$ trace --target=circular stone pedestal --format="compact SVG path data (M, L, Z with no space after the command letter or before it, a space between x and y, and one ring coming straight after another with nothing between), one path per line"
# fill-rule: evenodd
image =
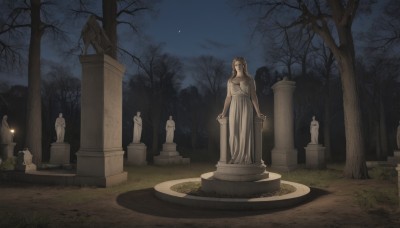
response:
M255 181L242 181L240 182L236 181L232 181L220 180L215 178L215 172L210 172L201 175L201 185L202 191L207 192L214 192L221 195L244 196L266 193L277 191L280 189L280 185L281 175L273 173L264 172L265 176L269 176L270 177Z
M203 208L215 209L238 210L249 210L272 209L294 206L304 201L310 192L310 188L304 185L292 182L284 181L280 181L284 184L290 185L296 189L295 192L279 196L252 198L227 198L205 197L195 196L177 192L171 189L172 186L188 182L200 182L200 178L190 178L186 179L175 180L159 183L154 188L156 197L165 201L182 205ZM237 182L238 185L241 185Z
M214 173L213 177L216 179L228 181L255 181L263 179L268 178L268 172L264 171L266 170L266 166L263 164L227 164L222 162L218 162L217 167L216 165L217 169Z

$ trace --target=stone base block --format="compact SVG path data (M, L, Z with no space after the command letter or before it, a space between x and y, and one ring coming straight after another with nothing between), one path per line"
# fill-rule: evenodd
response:
M272 168L278 171L285 172L287 172L293 170L297 168L297 153L298 153L296 149L282 149L274 148L271 153L272 162L271 167Z
M395 149L394 154L393 156L389 156L387 159L388 163L394 165L396 165L400 163L400 150L396 150Z
M124 152L121 147L122 150L97 152L87 151L80 150L80 151L76 153L77 157L77 176L106 178L107 177L117 175L123 173L123 156Z
M157 165L162 165L179 164L184 164L182 156L167 156L159 155L154 157L154 164Z
M109 187L117 185L123 183L127 181L127 172L122 172L117 174L109 176L104 177L84 176L76 175L75 185L84 186L92 186L105 187Z
M127 164L130 165L147 165L146 156L146 150L147 148L145 144L143 143L132 143L127 146Z
M217 166L217 170L215 171L213 176L215 179L229 181L255 181L263 179L268 178L268 172L266 172L266 166L263 164L227 164L222 162L218 162Z
M49 163L52 164L64 165L70 163L70 144L66 143L62 143L56 142L51 144L50 153L50 159Z
M161 165L180 164L190 164L190 159L188 158L184 158L181 156L180 156L178 151L176 151L176 144L174 143L164 143L163 146L163 151L161 151L159 156L155 156L154 159L154 164L157 165Z
M325 151L325 147L324 147L320 144L308 144L306 148L305 146L306 154L306 168L313 169L324 169L326 168Z
M1 158L3 161L3 162L9 159L14 157L14 150L16 143L11 143L7 144L0 144L0 152Z
M176 152L176 145L177 147L176 143L164 143L163 146L163 150L161 151L166 152Z
M201 187L202 191L209 192L213 192L222 195L241 196L245 197L246 196L257 194L272 192L276 191L280 189L280 185L281 175L274 173L267 173L268 178L263 179L255 181L244 181L240 182L234 181L219 180L215 178L215 172L210 172L201 175Z

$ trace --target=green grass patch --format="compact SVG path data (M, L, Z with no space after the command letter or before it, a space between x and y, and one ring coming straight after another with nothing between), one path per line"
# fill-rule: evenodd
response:
M385 188L382 187L378 188L368 188L361 190L355 192L355 200L358 205L362 208L368 210L384 209L388 209L393 210L397 208L399 204L399 198L397 194L397 189L395 188Z
M299 169L289 172L281 172L282 178L284 180L300 183L311 187L326 188L335 181L336 181L342 178L342 172L343 171L334 169L318 170Z
M178 184L171 186L171 190L181 193L196 196L206 197L225 198L255 198L266 197L279 196L287 194L294 192L296 188L290 185L281 183L281 188L277 191L267 193L255 194L251 195L239 196L223 194L218 194L214 192L206 192L202 191L201 186L201 182L185 182L183 183Z
M383 180L388 180L392 182L397 182L397 177L398 173L396 169L394 167L390 167L378 166L369 170L369 175L372 179Z

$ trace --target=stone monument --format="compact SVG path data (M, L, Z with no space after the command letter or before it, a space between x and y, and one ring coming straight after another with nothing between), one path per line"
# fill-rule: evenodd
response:
M274 136L275 134L274 143L274 147L271 153L272 162L271 166L276 169L282 171L289 171L293 170L297 168L297 151L294 147L294 135L293 130L294 126L293 107L293 92L295 88L295 82L287 79L285 76L281 81L276 82L272 87L274 94Z
M27 172L32 171L36 171L36 165L32 163L32 155L28 149L29 148L25 148L23 151L19 151L17 157L16 167L15 169L19 171Z
M393 156L389 156L387 160L388 160L389 163L394 165L399 164L400 164L400 122L399 120L399 124L397 128L396 141L396 147L393 153Z
M3 162L5 162L10 159L14 159L14 150L16 143L13 142L13 133L8 124L7 119L8 121L8 116L4 115L2 119L2 122L0 132L0 146L1 158Z
M122 79L126 68L117 61L99 50L96 50L97 54L79 56L82 67L81 98L81 143L79 151L76 153L77 157L77 175L82 185L94 185L106 187L121 183L127 181L127 173L123 171L123 156L124 152L122 146ZM105 35L104 31L92 38L96 40L103 39L99 35ZM100 42L103 51L108 48L107 47ZM89 39L87 32L82 39ZM87 25L102 28L98 25L91 24Z
M55 142L51 144L50 153L50 164L64 165L68 165L70 162L70 144L64 142L65 129L66 125L65 120L62 113L59 113L59 117L56 119L55 124L55 129L57 138Z
M137 112L136 116L133 117L133 121L134 125L133 130L133 141L127 147L127 164L132 165L147 165L146 156L146 150L147 148L145 144L141 142L141 137L143 124L142 123L141 112Z
M315 119L314 115L310 124L310 128L311 142L305 147L306 153L306 168L311 168L311 169L315 168L320 169L326 168L325 151L325 147L324 147L320 144L318 144L319 126L319 122Z
M187 158L183 158L176 149L177 145L173 142L174 136L175 127L175 123L171 116L169 116L169 118L166 122L166 128L165 126L166 134L166 140L164 144L163 145L163 149L160 153L160 155L154 157L154 164L159 165L180 164L189 164L191 159Z

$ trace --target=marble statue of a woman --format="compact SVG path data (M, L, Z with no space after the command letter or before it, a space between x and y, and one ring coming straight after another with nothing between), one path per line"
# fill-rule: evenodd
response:
M231 155L231 159L228 163L235 164L249 164L254 163L254 151L253 106L258 117L262 118L263 116L260 111L256 92L255 81L249 74L247 70L247 63L243 57L235 57L232 62L232 75L227 83L227 94L222 112L217 118L221 118L225 116L229 107L229 144Z
M316 119L315 121L315 115L314 117L313 115L312 120L310 124L310 128L311 140L310 144L318 144L319 128L319 123Z
M2 119L1 130L0 136L1 144L8 144L12 142L12 134L9 127L7 120L7 115L4 115Z
M166 143L173 143L175 127L175 123L173 119L172 120L172 116L169 116L169 119L167 120L165 130L166 128Z
M142 130L142 123L141 112L137 112L137 114L133 119L134 124L133 135L133 143L140 143Z
M56 119L55 124L55 129L57 137L57 141L55 142L60 142L60 143L64 142L65 129L66 125L65 120L62 113L59 113L59 117Z

